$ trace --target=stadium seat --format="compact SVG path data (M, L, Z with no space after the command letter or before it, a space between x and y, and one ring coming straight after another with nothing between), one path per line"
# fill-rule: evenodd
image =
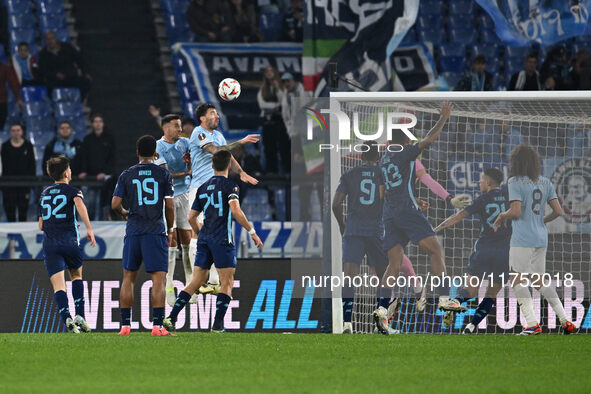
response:
M51 115L51 110L49 106L46 102L42 101L36 101L32 102L25 103L23 115L25 118L30 117L47 117Z
M6 0L4 2L6 6L7 10L9 14L25 14L30 12L31 6L31 1L29 0Z
M186 13L189 3L189 1L185 0L162 0L161 3L163 12L169 14L175 14Z
M456 29L461 31L465 31L469 30L474 31L476 30L475 19L473 15L469 14L461 14L457 15L449 15L448 20L447 26L451 29Z
M481 31L486 30L494 30L495 26L494 25L494 21L487 14L483 14L478 17L477 22L478 22L479 28Z
M473 29L451 29L450 34L450 42L458 44L459 43L466 45L472 45L476 43L477 39L477 32Z
M429 29L419 29L419 40L425 42L430 42L435 45L439 45L446 41L445 34L443 30Z
M264 41L281 41L283 37L282 38L283 26L283 18L282 14L276 13L262 13L259 17L259 29L263 37Z
M510 59L505 62L505 75L509 78L516 72L518 72L522 70L524 66L524 59L520 59L519 61L514 62Z
M248 190L248 192L242 203L243 210L249 219L255 221L272 220L272 216L271 209L268 198L268 193L265 189L253 188Z
M487 58L487 62L485 70L489 72L494 76L499 74L500 72L500 62L495 58Z
M470 15L473 19L476 13L475 1L469 0L454 0L449 2L449 10L450 16L462 14L466 15Z
M87 130L86 121L83 115L80 115L72 119L62 119L64 120L68 120L71 124L73 130L75 134L75 139L82 140L83 140L87 133Z
M67 27L67 24L65 14L43 14L39 16L39 22L41 30L44 31L62 29Z
M286 211L287 202L286 199L286 189L281 187L277 188L270 187L274 194L274 202L275 208L276 220L283 221L287 220Z
M55 124L54 119L50 116L37 116L35 117L29 117L25 118L25 123L28 133L35 133L39 134L43 132L45 135L48 130L55 131Z
M444 19L440 17L442 16L430 14L428 15L423 15L418 18L417 24L420 29L436 29L440 30L443 29L443 25Z
M33 28L35 25L35 19L32 14L28 13L24 14L15 14L9 15L8 19L9 23L9 29L24 28Z
M21 97L24 102L38 102L42 101L47 100L48 96L47 88L44 86L26 86L21 88Z
M447 43L443 44L438 47L440 56L461 56L465 57L466 55L466 50L464 46L460 44L461 45L459 45L455 43Z
M500 54L499 46L493 43L488 44L484 44L479 44L472 46L472 55L473 59L476 55L484 55L488 62L494 61L498 61Z
M438 0L421 0L419 7L419 15L436 15L440 17L445 13L444 5L442 1Z
M528 53L531 52L531 47L516 47L509 46L505 47L505 57L508 58L520 58L524 60Z
M465 57L457 56L439 56L439 66L441 72L449 72L460 73L464 72L466 68Z
M65 10L62 0L36 0L39 14L63 14Z
M501 42L496 33L494 30L490 30L486 29L487 30L481 30L480 35L480 42L483 43L487 43L500 44Z
M57 102L54 108L55 110L55 118L60 119L68 118L70 119L75 117L83 113L82 103L78 102Z
M35 43L36 31L34 28L15 28L10 30L10 40L13 45L17 45L21 42L26 42L30 44Z
M81 102L80 90L76 88L57 88L52 91L52 100L54 103L63 102Z

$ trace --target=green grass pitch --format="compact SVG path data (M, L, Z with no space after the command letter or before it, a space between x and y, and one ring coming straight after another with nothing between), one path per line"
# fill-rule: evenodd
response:
M366 392L555 392L562 390L569 392L588 392L591 385L591 335L518 337L513 335L444 336L440 335L367 335L204 333L179 333L177 337L153 337L144 332L121 338L114 334L0 334L0 393L36 392L68 392L87 393L136 392L141 393L156 392L171 393L180 392L321 393Z

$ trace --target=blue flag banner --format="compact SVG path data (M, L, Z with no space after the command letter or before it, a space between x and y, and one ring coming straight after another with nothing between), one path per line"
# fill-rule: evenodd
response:
M490 15L494 22L497 35L505 43L512 46L525 46L532 42L536 42L542 45L550 45L568 38L585 34L589 18L589 4L591 0L475 0Z

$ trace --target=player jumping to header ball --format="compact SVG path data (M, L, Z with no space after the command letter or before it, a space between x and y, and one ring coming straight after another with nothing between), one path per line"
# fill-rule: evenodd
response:
M190 213L189 221L194 230L199 236L192 280L178 296L169 317L164 320L165 328L172 331L175 327L177 316L190 300L191 296L207 279L211 266L215 261L221 282L220 291L217 295L215 319L211 330L215 332L224 332L223 320L231 299L236 263L236 246L232 232L232 216L250 234L254 243L258 248L262 250L263 244L241 209L239 202L239 188L227 177L232 164L232 157L229 151L222 150L215 153L212 158L212 166L214 170L214 176L198 188L195 200ZM200 229L196 218L203 212L204 222Z

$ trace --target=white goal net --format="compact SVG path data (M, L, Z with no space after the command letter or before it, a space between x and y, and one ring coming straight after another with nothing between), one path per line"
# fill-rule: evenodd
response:
M454 109L437 142L422 153L420 159L428 174L452 195L466 193L475 199L480 193L478 185L480 174L486 168L495 167L503 172L506 180L509 172L509 154L519 144L528 144L537 150L542 161L542 174L552 180L564 211L564 216L548 224L549 240L547 255L547 269L565 306L567 317L585 332L591 327L589 308L591 274L591 92L495 92L485 93L445 92L425 93L332 93L330 109L339 109L347 115L351 122L350 140L338 140L336 116L330 116L330 142L340 147L331 151L329 164L331 200L342 173L361 164L360 156L353 146L365 142L356 138L353 130L356 122L362 134L374 134L378 129L379 119L387 113L412 113L418 122L410 131L420 139L432 128L439 118L438 111L444 100L452 101ZM420 313L415 306L419 294L410 286L397 289L393 295L400 299L400 307L391 320L391 327L403 333L458 333L469 322L485 292L482 287L478 297L467 304L468 312L456 314L452 327L443 326L443 313L436 310L435 299L427 297L427 307ZM479 220L471 217L438 234L448 275L462 276L480 231ZM495 306L478 327L477 333L516 333L526 326L511 289L507 286L497 294ZM353 317L354 332L371 333L374 329L371 313L376 307L376 288L364 287L355 290ZM418 180L415 185L418 197L431 203L425 215L434 227L456 211L452 207ZM560 325L553 310L537 291L533 291L534 309L545 332L557 332ZM333 217L330 228L332 275L342 272L341 239L337 224ZM410 242L404 249L417 275L425 278L430 268L427 255ZM333 293L333 332L341 332L340 291ZM360 273L373 273L364 261ZM379 141L385 142L387 121L383 121L384 132ZM453 296L460 289L452 287L450 291Z

